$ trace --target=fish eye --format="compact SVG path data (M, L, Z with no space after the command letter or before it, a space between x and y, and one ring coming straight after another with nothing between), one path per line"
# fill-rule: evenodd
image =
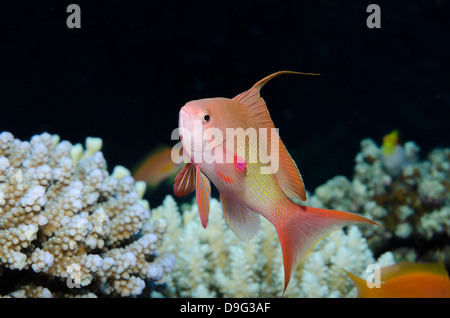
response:
M205 111L202 115L202 123L204 124L210 121L211 117L211 115L209 111Z

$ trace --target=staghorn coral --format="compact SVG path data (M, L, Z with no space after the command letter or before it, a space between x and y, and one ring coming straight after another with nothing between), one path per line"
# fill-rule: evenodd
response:
M128 296L141 295L145 287L158 284L173 269L174 255L159 255L158 249L166 230L166 221L155 219L153 223L148 223L150 216L148 202L141 199L143 191L142 184L136 183L123 167L116 167L110 176L107 170L106 162L101 151L102 141L98 138L87 138L85 151L80 144L74 145L67 141L60 141L58 136L45 133L31 137L30 142L17 140L10 132L2 132L0 136L0 283L3 293L10 297ZM8 286L9 277L17 277L16 271L20 271L22 286Z
M249 242L241 242L228 227L224 220L221 204L215 199L211 200L209 224L206 230L202 228L196 204L183 209L181 215L175 200L168 195L161 206L152 210L152 218L167 218L171 219L166 236L160 249L177 255L177 260L174 270L167 280L168 288L165 295L173 297L269 297L280 296L283 290L283 260L276 231L268 221L263 220L259 234ZM293 274L290 284L285 293L284 297L356 297L356 291L351 280L342 269L355 272L362 276L366 275L365 270L369 264L376 263L373 256L357 226L352 226L346 232L341 230L330 235L318 243L299 265ZM386 253L379 260L379 265L383 266L394 263L392 254Z

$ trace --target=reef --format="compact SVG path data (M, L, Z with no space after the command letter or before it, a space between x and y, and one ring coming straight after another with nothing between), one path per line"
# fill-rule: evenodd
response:
M359 213L377 222L384 226L360 226L363 234L367 239L370 248L376 255L388 250L395 254L398 261L438 261L441 253L448 267L450 262L450 148L439 148L432 150L424 160L419 159L420 148L414 142L410 141L401 146L404 150L406 160L394 171L389 167L385 167L381 149L372 139L363 139L361 143L361 150L356 156L353 180L341 176L337 176L317 188L308 201L313 206L354 212Z
M284 297L356 297L356 289L344 270L351 272L362 278L368 278L368 265L376 264L382 267L402 261L438 261L441 254L446 261L450 259L449 249L450 225L449 211L450 149L434 149L423 162L419 160L419 148L413 141L402 145L405 158L401 164L385 166L380 147L371 139L363 139L361 143L361 149L355 158L354 176L351 180L343 176L337 176L320 186L311 194L307 192L308 199L304 204L316 207L334 209L359 213L377 222L383 226L363 225L347 227L322 239L295 269ZM282 295L283 286L283 262L278 238L272 225L264 219L259 234L252 240L246 243L239 240L225 223L220 202L212 198L208 228L202 228L196 203L178 206L171 196L167 196L162 205L152 211L152 217L159 218L163 216L170 219L166 237L160 249L176 255L177 261L174 270L167 281L168 288L163 294L170 297L270 297Z
M7 131L0 134L0 293L4 297L254 297L273 297L282 295L284 284L283 259L275 228L263 218L259 234L249 242L241 242L225 223L220 202L212 198L207 230L202 227L196 203L179 205L169 194L160 206L150 209L148 201L144 200L145 184L134 180L126 168L117 165L109 174L102 150L102 139L88 137L84 146L60 140L59 136L46 133L32 137L30 141L20 141ZM437 261L441 255L448 262L450 258L450 148L433 149L423 161L419 159L420 148L410 140L393 153L402 157L385 158L382 149L372 139L363 139L355 160L353 177L336 176L307 195L305 205L360 213L383 226L363 225L347 227L328 236L315 245L293 272L285 297L356 297L356 289L345 270L363 278L369 276L368 265L386 266L401 261Z
M284 285L283 261L279 241L274 227L263 218L259 234L249 242L241 242L225 223L220 202L214 198L211 200L209 224L206 230L202 227L196 203L181 206L182 215L174 199L169 194L161 206L152 210L152 218L159 218L163 216L172 220L168 225L167 234L160 249L176 255L177 259L174 270L166 280L168 287L164 292L164 296L173 297L270 297L281 296ZM369 274L366 271L368 264L389 265L394 263L393 254L386 252L376 260L357 226L352 226L346 231L340 230L320 241L298 266L294 272L284 297L356 297L356 289L344 269L365 277Z
M33 136L30 141L21 141L8 132L2 132L0 137L0 293L5 297L93 297L148 296L152 291L161 287L164 279L174 267L174 257L171 253L159 254L159 247L166 233L167 223L164 219L153 219L151 223L149 203L141 198L146 186L135 181L124 167L117 166L110 175L102 151L102 140L98 138L86 138L85 150L81 144L72 145L69 141L61 141L59 136L46 133Z

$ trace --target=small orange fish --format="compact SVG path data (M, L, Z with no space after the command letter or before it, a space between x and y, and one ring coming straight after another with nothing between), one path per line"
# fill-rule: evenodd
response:
M140 163L135 171L133 176L136 181L144 181L151 187L156 187L163 181L168 178L175 176L180 170L183 166L183 163L177 164L172 160L171 153L172 148L167 146L163 146L153 151Z
M367 282L351 273L347 272L355 284L358 290L358 297L365 298L450 298L450 282L448 274L443 263L417 263L404 262L384 267L380 269L380 283L379 288L369 288Z
M271 79L281 74L293 74L318 75L297 72L281 71L268 76L255 84L251 89L240 94L232 99L224 98L209 98L189 102L181 108L179 119L180 136L184 154L190 160L174 180L174 194L182 198L195 190L203 228L207 228L211 190L210 179L219 191L226 222L237 236L247 242L258 233L262 216L269 220L275 227L281 244L284 264L284 292L288 285L292 271L300 259L323 237L347 225L357 223L376 223L357 214L302 206L297 203L306 200L304 185L298 169L281 140L269 114L265 101L260 96L260 89Z

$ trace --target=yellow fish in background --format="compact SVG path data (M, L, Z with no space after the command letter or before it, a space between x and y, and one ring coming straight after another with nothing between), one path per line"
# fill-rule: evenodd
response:
M383 155L391 155L394 153L395 149L399 144L399 130L395 130L390 133L384 136L383 139L382 147L381 147Z
M450 282L449 277L443 262L439 263L419 263L404 262L384 267L380 269L380 283L379 288L369 288L366 281L351 273L347 272L355 284L358 290L358 297L365 298L450 298Z
M176 177L174 184L174 194L180 197L186 196L195 190L202 224L206 228L208 220L211 190L210 179L219 191L226 222L237 236L244 241L252 239L258 232L262 216L269 220L275 227L281 244L284 266L284 292L288 285L292 271L303 256L322 238L346 225L357 223L376 223L357 214L309 207L295 204L306 199L303 181L297 167L280 139L270 116L265 102L260 96L260 89L271 79L282 74L318 75L295 72L281 71L268 76L255 84L252 88L231 99L225 98L209 98L189 102L181 108L179 118L180 136L184 154L190 160ZM230 130L250 133L244 142L235 144L230 147L230 139L234 141L235 136L229 137ZM226 137L220 141L220 133ZM256 130L256 136L250 134ZM251 141L252 135L256 140Z
M408 162L404 148L400 143L399 130L395 130L383 137L383 142L381 147L382 153L382 161L383 165L389 174L393 176L397 176L400 175L403 169L408 163Z
M171 153L172 148L168 146L162 146L152 151L138 166L135 170L133 176L136 181L145 181L150 189L155 188L162 182L166 179L173 178L181 169L184 165L184 163L177 164L172 160Z

